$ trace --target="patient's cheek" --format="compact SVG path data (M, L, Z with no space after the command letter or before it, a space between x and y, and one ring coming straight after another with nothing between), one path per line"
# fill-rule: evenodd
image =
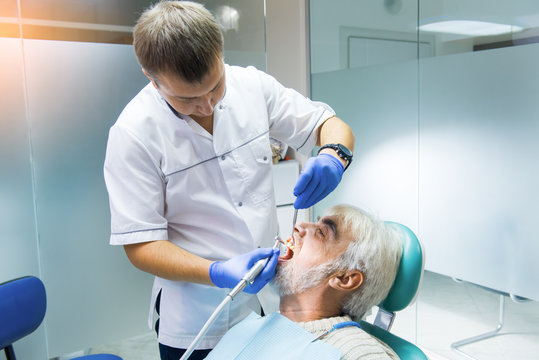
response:
M293 278L294 277L293 265L290 261L286 261L288 262L279 263L276 270L276 274L272 282L278 289L281 296L289 295L294 293L295 289Z

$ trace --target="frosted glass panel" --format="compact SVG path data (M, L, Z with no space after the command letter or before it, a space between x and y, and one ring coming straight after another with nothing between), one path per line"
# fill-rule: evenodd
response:
M0 110L0 227L1 231L0 246L0 283L27 275L39 276L38 250L35 223L28 135L25 111L22 57L22 48L20 39L0 39L0 52L2 56L0 71ZM16 355L22 359L46 359L45 344L45 339L42 327L28 338L15 344Z
M539 212L539 168L536 161L539 156L539 128L537 100L539 96L539 44L529 45L426 59L420 61L421 134L420 223L421 235L429 250L427 268L440 273L457 277L492 288L539 300L539 264L537 260L539 245L537 238L537 216Z
M343 179L337 190L314 207L315 217L320 215L328 207L335 204L346 203L361 207L378 215L383 219L401 222L413 229L417 229L418 126L417 119L417 63L413 61L394 65L353 69L312 75L312 97L328 102L343 120L347 121L357 138L354 161L344 174Z
M2 261L0 261L0 282L27 275L39 275L37 244L33 206L29 143L26 122L24 97L21 41L17 39L0 39L0 50L2 54L2 65L0 69L0 76L2 80L0 84L0 107L1 111L0 122L0 218Z
M147 82L135 60L131 46L32 40L24 40L28 85L29 108L36 179L36 201L42 265L42 274L48 293L47 327L50 357L140 334L146 331L149 296L152 280L150 276L135 269L126 258L122 247L109 246L110 222L108 199L103 177L103 165L108 131L125 105Z
M417 59L418 54L418 45L416 41L409 41L382 39L375 39L356 37L350 37L348 41L349 42L348 51L348 68L361 67L407 61ZM420 57L427 57L431 55L431 46L427 43L419 44Z

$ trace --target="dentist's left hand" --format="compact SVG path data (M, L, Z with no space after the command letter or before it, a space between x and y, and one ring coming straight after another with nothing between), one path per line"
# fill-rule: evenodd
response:
M259 291L274 277L279 255L279 249L267 248L259 248L248 253L236 256L225 262L220 261L216 261L210 265L209 272L211 280L217 287L224 288L234 288L242 278L259 259L270 258L262 271L256 278L252 285L247 286L244 291L251 294L255 294Z
M296 198L294 205L294 209L303 209L308 208L317 203L324 198L335 189L341 180L345 169L342 163L334 156L326 153L322 153L317 156L309 158L305 164L293 191Z

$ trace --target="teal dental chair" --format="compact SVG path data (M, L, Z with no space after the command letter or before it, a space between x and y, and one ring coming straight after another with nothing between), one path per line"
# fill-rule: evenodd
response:
M18 340L30 334L39 327L45 315L46 309L46 294L44 285L38 277L28 276L5 282L0 285L0 352L3 348L7 360L16 360L12 344ZM123 360L115 355L107 354L97 354L78 357L71 360Z
M378 306L378 311L372 324L366 321L360 321L363 330L375 337L381 340L395 351L401 360L428 360L427 356L415 345L389 332L391 328L394 318L396 312L404 309L408 306L413 303L418 293L424 269L424 252L421 244L413 232L407 226L392 222L387 222L388 225L397 229L402 235L403 248L401 260L396 278L392 287L386 298Z

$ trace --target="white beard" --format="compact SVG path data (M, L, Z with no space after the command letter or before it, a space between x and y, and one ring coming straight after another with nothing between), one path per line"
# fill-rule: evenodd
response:
M275 278L272 281L277 287L281 296L284 296L303 292L318 285L329 276L330 270L332 263L330 262L318 265L311 268L303 269L297 269L293 260L290 260L277 266Z

